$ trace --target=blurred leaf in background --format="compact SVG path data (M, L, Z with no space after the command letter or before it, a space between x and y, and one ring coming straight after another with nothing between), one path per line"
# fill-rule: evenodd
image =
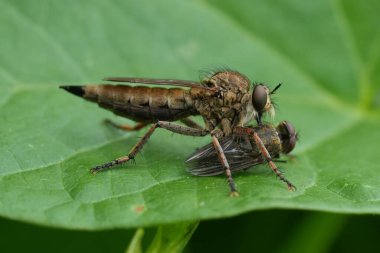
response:
M231 216L254 210L275 208L319 210L343 213L376 214L380 212L380 177L377 159L380 139L380 22L379 17L380 3L375 0L358 2L353 0L304 2L300 0L286 1L220 1L206 0L184 1L167 0L159 1L53 1L1 0L0 5L0 90L0 216L42 225L79 229L131 228ZM135 76L197 80L198 70L223 64L240 71L255 81L264 81L271 85L285 82L276 98L280 109L275 121L286 119L294 123L301 132L301 141L294 153L298 158L284 166L287 177L296 184L298 192L290 192L263 166L236 176L236 182L242 197L235 199L228 198L228 189L224 177L199 178L188 175L183 162L185 157L197 147L209 142L207 138L199 139L173 135L162 130L157 132L137 159L137 163L93 176L88 173L89 167L125 154L143 133L123 133L100 124L104 118L113 118L112 114L56 89L59 84L98 83L103 76ZM130 122L119 117L118 122ZM261 232L256 228L251 235Z
M378 252L378 239L380 235L380 218L371 216L356 216L298 211L281 210L267 211L253 212L232 218L201 222L184 252L272 252L281 253L316 252L320 253L325 252L343 253L350 252ZM124 252L126 245L131 239L134 231L130 230L94 231L71 231L45 228L3 219L0 219L1 247L1 252L47 252ZM143 249L148 249L157 230L149 227L145 232L142 242Z

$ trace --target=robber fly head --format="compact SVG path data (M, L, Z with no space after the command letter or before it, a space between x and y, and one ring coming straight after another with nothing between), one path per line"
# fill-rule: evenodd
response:
M286 154L290 153L294 148L298 139L298 136L294 127L289 121L283 121L277 126L277 130L279 134L280 138L282 142L282 152Z
M273 90L270 90L265 84L261 83L257 83L254 87L251 98L252 100L252 105L254 109L258 115L258 120L260 124L261 117L264 112L268 112L272 118L274 117L275 113L272 101L271 100L271 95L275 93L275 92L282 84L277 85Z

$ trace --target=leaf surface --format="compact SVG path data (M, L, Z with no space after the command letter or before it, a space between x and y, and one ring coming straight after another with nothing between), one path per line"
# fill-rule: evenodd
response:
M329 1L307 2L296 0L280 3L276 1L196 1L68 1L24 1L1 1L0 33L5 40L0 45L0 215L11 218L47 225L71 228L100 229L118 227L128 228L204 219L222 218L258 209L281 208L320 210L344 213L380 213L380 174L377 160L380 140L380 47L379 4L375 1ZM100 122L108 117L119 122L132 123L58 89L58 85L96 83L106 76L133 76L198 80L198 69L225 64L244 73L254 81L264 81L274 86L279 82L285 83L276 96L279 107L276 122L285 119L291 121L301 133L301 140L294 152L297 158L282 166L285 174L299 189L295 192L288 192L283 184L264 166L256 167L245 173L234 175L241 197L229 199L227 182L223 176L206 178L193 177L186 172L184 160L194 149L209 142L209 138L190 138L157 130L134 164L93 176L87 170L93 166L126 154L145 132L126 133L107 127Z

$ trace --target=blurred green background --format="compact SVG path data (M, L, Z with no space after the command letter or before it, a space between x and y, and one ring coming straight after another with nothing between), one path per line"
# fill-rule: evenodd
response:
M106 228L147 226L143 244L147 248L155 233L157 224L204 218L184 252L376 252L380 229L380 179L378 161L380 134L380 4L378 0L360 1L349 0L301 1L198 0L192 1L167 0L159 1L54 1L0 0L0 215L13 219L0 218L0 252L84 252L124 252L133 235L135 229L102 230ZM98 83L104 76L137 76L197 80L199 69L211 69L222 64L245 73L253 81L263 81L273 86L279 82L285 82L275 99L279 106L276 121L291 120L301 132L301 140L295 152L299 161L286 165L286 175L297 183L299 191L290 196L281 184L264 168L237 177L238 186L243 194L237 203L225 198L227 189L224 178L193 178L184 173L183 160L193 149L209 140L192 140L163 133L157 135L138 163L136 170L112 172L90 180L85 170L90 164L113 158L115 154L123 155L136 139L127 139L125 134L102 127L99 121L112 115L56 89L59 84ZM152 185L150 168L155 168L154 177L159 188L146 193L147 216L132 216L129 199L118 198L131 195L133 201L142 199L132 194ZM208 203L205 209L195 207L191 203ZM78 230L65 230L53 227L64 227ZM101 231L86 231L77 228L85 228ZM125 184L132 176L134 183ZM335 213L315 212L317 209Z
M339 253L352 252L378 252L378 239L380 235L380 219L376 216L354 216L313 212L281 210L273 210L271 211L258 211L232 218L202 222L183 252L277 252L281 253L316 252L335 252ZM114 230L97 232L62 230L42 227L1 219L1 238L2 252L95 252L124 252L127 243L133 236L134 230ZM156 228L147 228L143 243L143 247L148 247Z

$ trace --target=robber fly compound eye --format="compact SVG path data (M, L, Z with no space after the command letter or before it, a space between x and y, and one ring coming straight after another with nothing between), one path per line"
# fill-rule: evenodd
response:
M264 85L258 84L254 87L252 94L252 104L255 110L259 113L263 112L267 103L268 96L266 87Z

